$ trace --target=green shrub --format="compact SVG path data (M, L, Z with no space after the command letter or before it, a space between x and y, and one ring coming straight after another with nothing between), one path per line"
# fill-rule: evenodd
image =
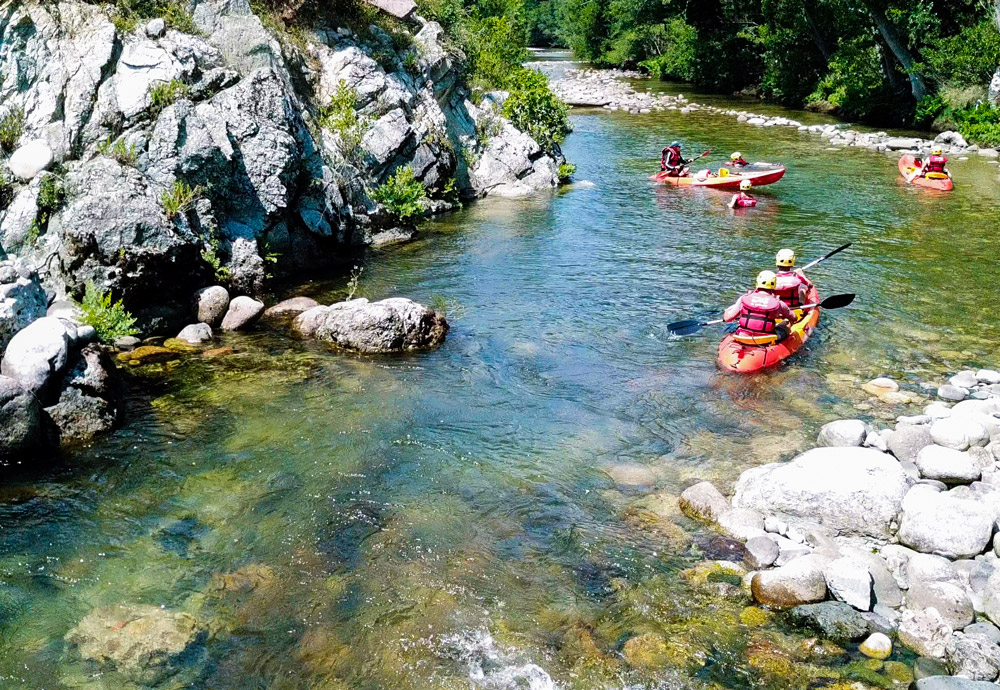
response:
M205 188L201 186L192 187L182 180L176 180L169 190L163 192L161 196L161 204L168 219L172 220L189 209L205 192Z
M419 60L416 50L409 50L404 54L403 61L403 66L406 71L412 75L419 75L420 71Z
M122 165L131 167L135 167L138 155L138 152L134 145L126 144L123 139L119 139L112 145L110 136L107 140L98 144L97 149L99 154L113 159Z
M189 34L200 35L201 32L196 25L192 15L188 10L185 4L175 0L176 1L166 3L162 10L162 16L168 26L178 31Z
M159 82L151 86L149 90L150 102L150 111L154 118L167 107L177 101L187 96L188 92L188 86L183 82L177 79L166 82Z
M561 183L567 183L576 171L576 166L569 162L560 164L558 171L558 178Z
M923 53L925 69L937 82L959 86L979 86L989 83L995 70L1000 63L1000 34L992 18L984 18L976 24L962 28L958 34L945 38L939 39L924 49Z
M83 313L82 323L95 327L98 337L102 342L109 343L119 337L135 335L139 332L134 327L136 320L124 307L121 300L113 303L111 293L102 294L89 282L85 288L84 298L80 306Z
M229 268L223 265L218 253L219 252L220 244L218 239L213 238L208 241L208 246L203 249L201 253L201 258L212 268L215 279L220 282L227 282L230 277L230 273Z
M937 118L943 114L947 107L945 102L939 93L935 93L927 96L920 100L916 106L913 119L915 124L921 126L927 126L934 122Z
M416 180L411 166L408 165L400 168L372 193L372 199L381 204L394 216L401 221L421 215L423 211L422 203L427 197L425 186L422 182Z
M42 214L50 214L61 208L65 200L66 192L64 183L62 179L59 175L52 173L46 173L41 181L37 198L36 203L39 210Z
M527 59L530 53L524 48L526 38L523 32L519 29L506 17L489 17L483 20L473 21L465 34L465 41L471 85L485 90L504 88L511 74L521 69L521 63Z
M23 108L16 107L9 110L0 121L0 148L4 152L9 154L13 152L17 146L17 144L24 131L25 115Z
M503 106L502 113L515 127L530 134L546 152L553 152L571 130L568 117L568 107L554 95L548 86L547 80L540 72L522 68L508 79L507 84L510 94Z
M957 123L959 131L969 142L984 146L993 147L1000 146L1000 110L984 103L980 103L974 107L954 112L953 117Z
M5 210L13 200L14 194L14 187L7 175L5 167L0 167L0 211Z
M170 28L183 32L196 35L200 33L184 3L179 0L108 0L102 4L112 4L112 12L111 19L119 33L125 34L133 32L142 22L158 17L162 17Z
M886 117L899 109L900 105L889 90L884 77L879 50L866 36L842 44L840 48L831 58L828 71L807 100L811 103L827 102L843 115L850 117L865 118L879 115Z
M340 140L342 153L346 156L351 157L359 146L371 123L367 116L359 114L357 107L357 93L355 89L347 85L345 80L341 80L338 84L336 91L327 105L320 109L318 117L318 124L323 128L335 132Z

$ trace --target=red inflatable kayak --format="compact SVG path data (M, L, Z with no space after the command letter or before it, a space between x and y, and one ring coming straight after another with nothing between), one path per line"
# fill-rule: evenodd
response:
M761 186L774 183L781 179L785 172L785 167L777 167L772 169L731 173L718 176L709 176L703 179L691 174L681 177L668 176L665 171L650 176L650 180L676 186L694 186L738 190L741 180L750 180L754 186ZM721 168L725 170L729 172L727 168Z
M934 189L941 191L951 191L954 187L953 181L945 175L941 174L941 177L936 177L934 173L928 173L928 176L917 176L909 183L914 185ZM898 163L898 169L905 179L921 166L921 161L910 154L905 154L900 159Z
M766 345L754 345L737 342L733 334L727 335L720 344L718 354L719 366L724 370L742 373L754 373L776 365L799 350L812 334L818 322L820 311L818 307L812 309L801 319L791 326L790 334L782 341ZM819 303L818 290L813 286L807 296L807 304Z

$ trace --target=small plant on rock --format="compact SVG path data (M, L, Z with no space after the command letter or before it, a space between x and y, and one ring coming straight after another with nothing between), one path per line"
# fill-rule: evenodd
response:
M13 185L8 177L5 169L0 166L0 211L5 210L10 204L14 196L14 189Z
M208 241L208 246L202 250L201 255L202 259L213 269L213 273L217 281L224 283L228 281L230 277L230 273L229 268L223 265L218 253L220 245L218 239L213 238Z
M558 171L559 182L564 184L569 182L572 176L576 171L576 165L567 162L560 165Z
M186 212L205 191L204 187L200 186L192 187L182 180L176 180L170 188L161 195L161 204L169 220L173 220L179 215Z
M339 136L342 152L346 156L352 156L359 146L370 125L369 117L359 114L357 107L357 91L349 86L341 79L328 105L320 109L318 117L318 122L321 127L334 132Z
M0 121L0 149L7 154L12 153L15 149L19 140L24 132L25 118L24 108L16 107L9 110Z
M353 300L358 291L360 278L363 271L363 267L355 265L352 269L347 285L347 291L346 301Z
M93 284L87 283L83 300L80 306L83 313L83 323L94 327L98 337L103 342L110 342L119 337L135 335L139 332L134 327L136 320L124 307L121 300L113 303L110 291L102 294Z
M178 79L174 79L167 82L159 82L151 86L149 90L150 104L149 112L155 117L166 108L178 100L187 96L188 92L188 87L185 83Z
M111 142L111 137L97 145L98 154L112 158L122 165L132 167L136 167L136 163L138 156L138 152L135 146L127 144L121 139L117 140L113 145Z
M406 220L421 215L423 211L423 201L428 197L423 183L415 179L415 175L411 166L407 165L400 168L372 193L372 198L385 207L387 211L400 220Z

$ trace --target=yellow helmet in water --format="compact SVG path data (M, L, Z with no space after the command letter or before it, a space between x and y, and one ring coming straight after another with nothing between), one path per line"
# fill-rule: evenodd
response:
M793 250L789 249L781 249L776 255L776 265L779 267L793 267L795 263L795 254Z
M739 152L733 152L730 157L730 159L734 161L742 158L742 154Z
M936 146L931 151L932 155L938 155L938 156L943 154L943 150L941 146Z
M749 179L745 179L740 182L740 187L739 185L740 190L748 190L752 187L752 183Z
M776 287L776 274L772 271L766 270L759 273L756 278L756 289L774 290Z

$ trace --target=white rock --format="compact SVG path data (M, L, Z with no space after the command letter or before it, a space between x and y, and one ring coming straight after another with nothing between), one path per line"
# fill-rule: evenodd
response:
M0 364L0 374L15 379L41 399L52 387L65 368L68 360L70 345L77 338L76 329L70 323L57 318L45 316L36 320L15 335L8 344Z
M961 583L961 578L956 569L948 559L936 555L911 552L905 564L907 587L920 582L947 582L957 585Z
M935 609L929 609L917 611L906 609L901 616L897 633L900 644L920 655L941 660L945 659L945 647L953 631Z
M983 552L989 543L996 517L994 510L978 501L958 499L917 486L910 493L917 492L911 501L909 494L902 506L902 516L897 537L901 543L923 553L932 553L951 558L973 557Z
M943 404L938 402L934 402L925 407L924 414L931 418L932 420L941 419L951 416L951 408L950 408Z
M687 515L695 519L705 520L709 522L716 522L721 514L731 510L731 504L711 482L703 481L689 487L682 492L679 501L679 508Z
M212 328L206 323L190 324L180 331L176 337L180 340L194 344L199 344L207 341L212 338Z
M985 446L989 441L989 435L986 429L978 422L964 418L958 418L953 411L952 416L938 420L932 424L930 429L931 437L935 443L943 447L963 451L972 446Z
M732 505L737 507L748 508L792 522L814 524L838 534L887 538L891 536L890 524L895 518L911 482L897 461L890 456L869 448L815 448L795 458L791 462L770 464L744 471L737 483Z
M817 441L819 446L834 447L848 447L861 446L867 435L867 425L861 420L855 419L851 420L835 420L824 425L819 432Z
M955 401L960 401L965 399L968 395L968 390L963 388L957 387L950 384L946 384L939 387L937 391L937 395L944 400Z
M975 387L978 383L977 377L972 370L960 372L949 378L949 383L954 386L967 389Z
M756 602L779 608L789 608L803 604L823 601L826 597L827 590L823 573L823 567L828 559L813 554L804 556L778 568L757 572L751 580L751 591Z
M260 316L264 310L264 303L246 296L240 296L233 299L229 304L228 310L222 321L221 329L229 331L239 330L253 324Z
M11 156L8 162L8 166L14 176L23 181L31 180L50 165L53 160L53 152L47 143L41 140L33 140L18 148Z
M905 606L910 609L917 610L933 608L939 613L944 621L953 629L960 629L973 622L975 614L970 598L962 588L949 582L911 582L911 586L906 595Z
M750 509L735 508L720 514L717 521L718 527L722 533L734 539L745 540L758 536L765 536L763 516L758 512Z
M981 369L976 372L976 378L978 382L986 384L1000 384L1000 372L988 369Z
M935 444L923 448L918 454L915 462L922 476L929 479L939 480L947 484L968 483L978 480L981 476L981 470L973 461L969 454Z
M834 560L825 566L823 572L827 587L834 598L862 611L870 611L874 605L873 588L873 578L866 565L850 557L842 557Z
M146 34L151 38L159 38L163 36L166 30L165 21L161 18L156 18L147 23L145 30Z
M768 536L759 536L748 539L745 545L744 562L748 569L753 570L761 570L768 567L775 563L779 554L779 549L777 544L773 539Z
M883 660L889 657L892 652L892 642L888 636L880 632L876 632L871 635L860 644L859 649L862 654L871 658Z

